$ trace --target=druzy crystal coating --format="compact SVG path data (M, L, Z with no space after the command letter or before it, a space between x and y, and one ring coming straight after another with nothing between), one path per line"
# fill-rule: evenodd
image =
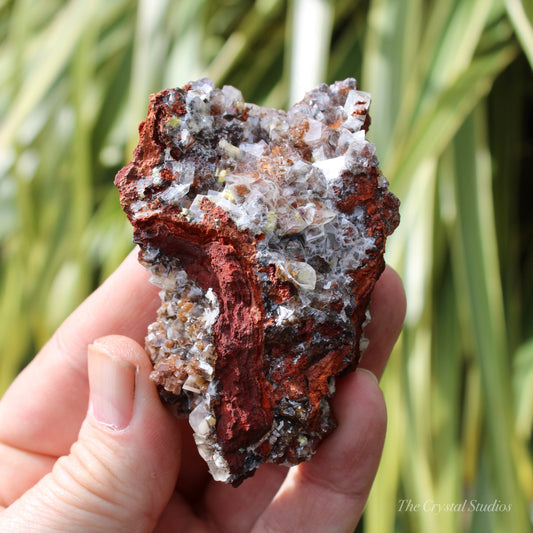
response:
M374 146L364 138L368 129L370 96L358 90L352 78L318 87L287 112L246 103L238 90L228 85L218 90L208 78L151 95L147 119L139 127L140 139L131 163L120 171L115 180L120 192L122 206L134 228L134 241L141 246L140 261L152 272L152 282L161 288L161 308L146 337L146 347L154 366L151 377L157 384L162 398L178 416L188 416L199 451L215 479L237 485L266 461L293 465L310 458L335 424L329 401L335 390L335 378L355 368L367 344L363 329L369 319L368 306L371 292L384 267L383 255L386 236L391 234L399 222L398 201L388 190L388 183L379 170Z

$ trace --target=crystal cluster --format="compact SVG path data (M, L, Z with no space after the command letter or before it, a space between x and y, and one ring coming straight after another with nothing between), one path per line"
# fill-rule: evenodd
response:
M335 378L355 368L367 343L362 330L369 319L368 308L370 294L384 266L385 239L399 223L398 200L387 190L388 182L380 173L374 146L364 138L369 125L369 95L358 90L354 79L319 86L287 112L246 104L240 92L229 85L219 90L206 78L180 88L166 90L151 96L147 120L140 125L140 139L132 162L117 174L122 206L134 227L134 239L141 247L140 260L152 272L152 282L160 287L162 303L155 323L150 326L145 344L154 366L152 376L164 401L180 416L188 416L199 449L215 479L237 485L265 462L296 464L310 458L335 424L328 402L335 389Z

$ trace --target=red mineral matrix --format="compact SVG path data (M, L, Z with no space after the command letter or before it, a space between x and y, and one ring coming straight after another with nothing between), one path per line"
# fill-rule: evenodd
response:
M140 261L152 272L152 281L162 289L157 321L149 327L145 345L154 365L152 376L164 401L180 416L188 416L199 449L215 479L237 485L265 462L296 464L311 457L325 436L336 426L328 403L335 390L335 378L355 369L367 343L364 334L371 292L384 267L385 240L399 224L398 201L388 190L388 182L380 173L374 146L367 141L369 95L357 90L354 79L319 86L287 112L245 103L240 92L229 85L217 90L210 80L203 79L181 88L166 90L151 96L147 119L139 127L140 138L132 162L116 176L122 206L134 228L134 241L141 246Z

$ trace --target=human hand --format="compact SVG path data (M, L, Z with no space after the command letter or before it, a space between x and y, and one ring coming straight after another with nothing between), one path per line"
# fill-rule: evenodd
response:
M204 461L199 457L187 421L176 421L160 402L155 385L149 380L150 362L140 344L159 304L156 288L147 283L147 274L131 253L114 274L67 319L28 367L17 378L0 402L0 510L0 532L104 531L108 532L305 531L352 531L361 516L380 458L387 423L384 400L375 376L380 377L401 328L405 310L405 298L399 277L388 268L377 283L371 302L372 321L365 330L371 342L357 371L339 380L333 407L339 424L310 461L291 468L264 464L253 477L236 488L211 480Z

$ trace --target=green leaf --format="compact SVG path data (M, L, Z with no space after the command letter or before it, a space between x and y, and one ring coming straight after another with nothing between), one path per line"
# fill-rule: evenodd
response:
M528 58L531 67L533 68L533 6L530 0L505 0L505 5L511 21L524 51Z
M400 144L394 150L390 161L386 163L386 171L393 181L394 185L401 194L408 188L410 178L420 163L429 156L437 157L441 155L444 149L471 111L490 90L495 78L516 56L517 52L515 45L509 45L489 56L474 59L466 71L464 71L450 87L443 91L434 104L427 108L418 119L408 137Z

